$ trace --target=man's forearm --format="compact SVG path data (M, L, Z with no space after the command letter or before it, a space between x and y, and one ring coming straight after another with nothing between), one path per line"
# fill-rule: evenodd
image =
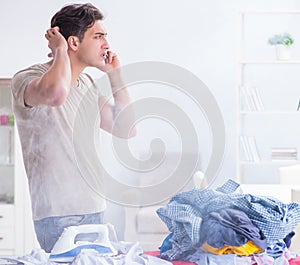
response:
M49 70L46 74L45 77L47 78L47 82L48 84L52 84L53 86L57 86L64 90L68 93L70 88L71 82L71 69L70 60L68 55L66 51L62 50L58 50L51 66Z
M113 111L112 109L113 115L113 119L118 123L114 125L116 129L117 127L118 131L122 131L127 126L123 126L128 124L132 125L131 131L130 135L126 135L129 137L132 137L136 135L136 130L134 126L133 127L135 117L134 112L132 107L128 108L126 111L126 115L122 115L122 119L120 118L116 119L116 118L121 111L127 106L131 103L131 99L127 89L123 81L120 70L118 69L108 73L114 100ZM124 132L127 133L129 132Z
M131 102L131 100L128 92L123 81L120 69L116 69L116 70L109 72L108 75L114 100L116 105L118 105L119 106L117 107L122 109L123 107Z

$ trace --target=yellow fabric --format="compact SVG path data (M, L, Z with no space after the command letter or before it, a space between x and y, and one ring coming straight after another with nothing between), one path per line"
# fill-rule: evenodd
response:
M223 247L219 248L215 248L211 246L206 242L201 246L201 248L203 251L218 255L227 254L236 254L240 256L249 256L249 255L263 252L264 251L257 246L251 241L249 240L247 243L241 246L230 246L225 244Z

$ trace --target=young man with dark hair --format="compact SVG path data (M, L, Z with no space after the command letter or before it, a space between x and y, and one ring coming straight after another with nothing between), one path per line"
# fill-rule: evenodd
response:
M80 104L88 91L94 88L93 79L83 72L86 67L94 67L107 74L110 81L114 104L108 104L99 93L92 93L89 99L91 105L99 105L100 123L98 127L123 138L129 138L135 135L134 127L130 132L122 131L122 120L119 125L115 118L130 102L130 97L122 81L118 56L112 51L106 38L107 34L102 23L103 15L97 8L90 4L72 4L64 7L54 15L51 21L51 28L47 30L45 35L51 52L48 56L53 58L47 63L36 64L16 73L12 79L13 106L21 142L24 162L29 184L35 229L39 243L46 252L50 252L65 227L84 224L97 224L103 222L103 212L106 206L103 198L92 189L81 174L85 174L79 168L72 140L75 120L79 112L83 115L81 129L85 126L84 119L90 119L90 114L88 110L80 110ZM86 170L94 171L92 158L86 157Z

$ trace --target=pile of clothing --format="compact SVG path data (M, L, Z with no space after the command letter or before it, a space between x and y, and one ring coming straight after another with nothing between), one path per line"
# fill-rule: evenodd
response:
M159 258L153 255L149 255L144 253L138 242L126 242L122 241L118 242L112 242L113 247L117 250L118 254L110 256L99 252L94 249L82 249L80 253L76 256L74 256L73 260L69 262L62 262L64 261L56 262L49 260L49 253L47 253L41 249L37 249L33 250L28 254L24 256L16 258L0 256L0 264L10 265L172 265L172 263L168 261Z
M214 264L230 265L239 264L289 264L288 260L296 257L297 253L291 253L289 249L295 228L300 221L300 205L296 203L285 204L275 198L238 193L239 184L229 179L222 187L215 189L195 189L175 195L166 206L157 210L157 214L167 226L170 232L160 248L160 257L169 261L180 260L192 262L203 265Z

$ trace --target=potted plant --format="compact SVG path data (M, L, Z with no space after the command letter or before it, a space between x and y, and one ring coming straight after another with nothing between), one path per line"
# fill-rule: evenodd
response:
M286 60L290 59L290 53L291 55L290 49L291 51L291 47L294 43L294 40L289 33L284 33L282 34L276 34L269 38L268 42L270 45L274 45L276 48L276 55L278 60Z

